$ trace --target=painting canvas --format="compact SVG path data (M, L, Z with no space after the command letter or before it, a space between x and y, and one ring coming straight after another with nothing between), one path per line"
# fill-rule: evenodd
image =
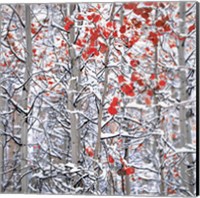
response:
M198 3L190 1L170 2L142 2L82 3L6 4L0 4L0 193L91 195L172 196L188 197L197 195L196 184L198 162L196 152L198 122L196 109L197 71L198 56L197 49L197 11Z

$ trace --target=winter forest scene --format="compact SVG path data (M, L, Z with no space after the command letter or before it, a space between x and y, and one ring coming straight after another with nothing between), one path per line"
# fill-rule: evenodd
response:
M96 195L167 196L196 196L196 56L196 2L115 2L111 3L62 3L40 4L0 4L0 193Z

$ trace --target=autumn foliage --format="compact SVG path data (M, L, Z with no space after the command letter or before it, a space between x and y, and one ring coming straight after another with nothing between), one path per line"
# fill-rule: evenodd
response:
M114 115L118 113L117 108L119 104L120 100L116 97L115 96L112 100L112 103L111 101L110 105L108 109L108 113L112 115Z
M197 25L195 21L195 3L173 2L150 2L102 3L93 3L38 5L31 5L31 24L29 30L26 23L25 6L21 11L18 5L1 5L1 44L0 69L1 82L0 105L7 108L0 108L0 124L2 122L0 142L5 144L3 150L7 155L2 155L0 146L0 154L3 160L0 167L0 173L5 172L3 186L6 193L11 189L21 190L21 179L27 176L18 171L25 170L17 160L16 156L21 156L21 145L27 145L34 164L28 176L29 191L49 193L52 187L52 192L66 193L86 193L107 195L108 191L114 195L128 195L130 183L131 195L147 195L192 195L191 190L195 181L195 171L196 118L195 99L196 79L196 59L195 46ZM28 132L22 137L23 127L27 127ZM27 143L22 142L28 133ZM190 181L184 182L185 177ZM184 6L184 13L180 5ZM31 159L26 155L27 161Z
M85 151L88 156L93 157L94 157L94 150L90 147L86 147Z

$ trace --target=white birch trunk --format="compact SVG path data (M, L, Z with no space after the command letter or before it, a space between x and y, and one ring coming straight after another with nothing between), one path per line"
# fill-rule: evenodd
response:
M181 140L180 147L183 147L187 145L185 144L191 144L192 142L191 132L190 127L186 114L187 114L187 110L184 105L180 105L180 111L179 116L180 124ZM182 165L181 170L181 175L183 179L183 181L184 187L188 187L189 191L193 194L194 194L194 184L193 186L194 178L194 173L187 168L183 167L185 165ZM180 74L181 85L180 90L180 101L184 101L188 99L188 95L186 91L187 87L187 80L186 71L181 69ZM179 13L180 17L182 20L179 27L180 29L180 33L183 34L185 33L185 22L186 2L180 2L180 9ZM180 66L185 66L185 41L180 39L179 44L178 51L179 57L178 61ZM190 155L188 158L188 163L192 165L193 159L194 158ZM189 183L188 185L185 181L186 181L190 182ZM189 174L186 173L188 172Z
M158 166L159 171L160 181L159 183L160 195L166 195L165 183L164 174L164 167L162 167L163 163L163 153L164 147L163 149L158 151L159 163L159 168ZM158 76L159 72L158 67L158 43L155 47L154 62L155 66L154 71L155 77L156 75L156 79L158 82ZM154 135L153 151L157 151L160 143L159 140L161 140L161 136L159 135ZM161 109L160 107L156 107L155 110L155 116L159 117L158 118L156 125L157 126L158 124L160 129L162 126L161 122L160 124ZM156 95L153 96L154 104L156 105L159 103L158 99ZM159 9L156 9L155 16L155 21L157 20L158 10ZM154 26L155 28L155 32L157 32L157 28L155 24Z
M107 66L109 62L109 49L106 53L104 62L105 68L105 74L104 79L105 79L103 84L104 86L101 102L99 109L98 124L98 128L97 139L95 149L95 154L94 158L97 159L98 157L99 152L100 148L100 144L101 134L102 130L101 132L102 124L103 112L103 108L104 104L107 91L108 81L108 75L109 71L107 67ZM113 4L111 10L112 8L110 16L110 21L112 21L113 15L115 8L115 4ZM108 45L110 45L110 39L108 42Z
M3 180L4 164L4 150L3 146L4 142L4 138L3 134L4 128L2 121L4 120L0 120L0 134L1 132L0 139L0 193L4 192L3 191ZM1 36L2 22L1 9L1 5L0 7L0 54L1 57L1 51L2 51L1 46ZM0 111L1 113L5 104L4 103L4 102L3 98L0 98ZM0 92L1 94L3 90L0 87ZM0 56L0 61L1 60L2 56L1 58Z
M125 182L126 186L125 184L126 191L126 195L130 195L131 191L130 179L129 175L125 175ZM129 148L126 148L125 151L125 158L128 163L130 161L128 160L129 158L128 159L129 155ZM125 144L129 143L128 142L128 139L125 139Z
M24 86L22 96L22 107L25 109L27 109L28 103L28 96L30 89L30 81L27 82L32 72L31 70L32 64L32 51L31 32L31 18L30 5L26 4L25 7L25 17L26 23L25 27L26 37L26 48L27 52L26 63L26 67L24 77L24 82L26 83ZM27 193L28 191L28 178L26 174L27 170L27 151L28 135L27 137L28 131L28 127L27 116L23 115L22 120L22 124L21 139L22 143L21 156L21 173L22 177L23 177L21 181L22 189L22 193Z
M130 195L131 191L130 177L129 175L125 175L125 191L126 195ZM124 15L124 10L122 5L120 12L120 23L121 27L123 25ZM128 163L128 161L129 150L127 147L125 150L125 158ZM125 140L125 144L126 144L128 140L126 138ZM122 70L123 72L123 67L121 68Z
M160 168L159 166L160 174L160 194L163 195L161 196L166 195L165 185L164 172L164 167L162 167L163 165L164 160L163 159L163 152L164 148L161 149L163 150L159 150L158 156L159 154L159 158ZM158 79L157 77L159 72L158 71L157 60L158 62L158 46L155 46L155 70L156 78ZM155 149L156 151L159 146L159 138L161 141L161 137L156 135L154 136L155 140L154 147L155 145ZM159 107L157 107L155 112L156 116L158 116L159 121L160 120L161 112L161 108ZM158 101L157 97L154 97L154 103L157 104L158 104L159 101ZM160 125L159 127L161 128L163 126L161 126L162 124L160 123L156 123Z
M75 93L78 89L77 86L79 75L79 68L78 61L74 58L76 58L75 50L73 46L75 33L74 28L73 26L70 30L70 36L69 34L71 46L69 50L71 61L72 74L69 85L68 104L68 108L70 111L74 111L75 110L74 103L74 91ZM73 113L70 113L71 133L71 139L72 157L72 161L74 164L78 164L80 153L80 135L77 129L78 129L77 123L78 125L78 120L77 116ZM68 4L68 8L67 12L69 17L73 14L74 6L76 5L72 4Z

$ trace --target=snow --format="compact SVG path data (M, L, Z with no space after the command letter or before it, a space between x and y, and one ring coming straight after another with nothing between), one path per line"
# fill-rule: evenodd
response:
M172 155L179 153L196 153L196 150L192 149L189 149L184 147L182 148L176 148L175 152L172 153Z
M133 10L123 9L122 3L116 3L115 14L120 14L112 19L116 22L116 31L120 30L122 17L124 17L125 25L133 23L134 18L142 22L142 28L137 28L131 25L124 34L119 32L119 37L107 39L103 36L96 40L107 44L109 49L108 53L99 52L99 55L92 55L86 61L82 55L90 45L96 45L96 42L91 43L90 29L98 27L101 35L109 19L114 4L80 3L73 11L68 4L49 4L31 5L31 26L41 30L36 35L32 34L32 47L37 51L33 58L32 67L33 71L30 76L31 87L28 91L28 98L21 98L25 85L24 79L25 61L21 63L15 55L26 59L26 39L25 30L16 13L12 17L12 10L6 5L1 5L2 27L2 41L0 61L8 64L0 68L2 94L0 93L0 132L0 153L2 164L0 171L3 175L3 185L9 187L5 191L14 189L18 192L25 177L20 179L21 169L30 168L28 178L30 190L37 193L58 194L85 194L106 195L112 191L111 187L113 178L115 195L123 195L122 184L127 184L117 172L126 166L132 166L136 169L134 174L124 178L130 178L131 195L160 195L161 173L164 174L165 190L171 185L177 190L176 195L181 195L189 190L181 184L181 178L174 178L173 174L175 169L179 170L182 164L189 164L187 157L188 153L195 161L196 147L196 112L183 122L191 131L192 140L186 140L191 143L182 145L180 136L184 135L180 127L180 108L196 110L196 70L195 55L196 49L195 36L196 32L187 33L195 18L194 6L185 18L184 33L180 33L180 3L165 3L157 8L157 17L156 21L151 21L155 16L155 5L148 6L142 1L138 6L144 12L143 7L153 7L149 14L149 24L141 14L136 14ZM171 17L166 23L170 25L171 31L158 35L159 43L156 48L148 38L150 32L160 31L161 27L156 27L153 23L167 15ZM71 118L72 113L78 121L74 124L79 134L73 134L78 137L77 149L80 153L78 164L72 163L72 153L71 126ZM128 96L122 91L116 77L122 74L126 78L126 82L133 84L135 96ZM26 144L28 148L28 155L24 157L21 151L21 126L26 120L28 124L28 140ZM90 146L95 152L99 122L101 125L100 150L97 159L86 154L86 147ZM180 77L181 72L186 75L187 90L194 87L190 95L184 101L181 94L183 83ZM107 109L111 102L113 97L117 97L121 100L117 107L117 115L110 115ZM75 23L72 30L73 34L64 30L64 20L66 13ZM145 82L145 86L139 86L137 81L131 82L131 76L133 72L138 73ZM145 98L149 89L155 90L156 95L151 97L152 106L145 105ZM139 41L129 48L125 45L137 32L140 36ZM157 82L163 78L162 73L166 77L167 87L157 88ZM81 40L85 39L83 49L73 42L71 36ZM184 47L185 64L179 64L181 55L178 48ZM95 14L100 14L101 20L95 24L89 18ZM138 59L141 63L135 68L130 66L131 59ZM16 9L25 25L24 8L21 4L22 10ZM109 75L105 95L102 95L105 85L105 74L108 70ZM187 36L183 46L179 46L180 42L179 36ZM83 22L77 20L77 14L82 14L85 18ZM73 69L76 65L81 70L76 76ZM29 161L23 168L20 160L24 159ZM108 163L108 154L113 157L114 163ZM98 113L102 104L103 108L102 120ZM153 80L148 80L154 72L158 76ZM22 102L28 102L29 110L23 107ZM14 38L6 37L9 31L13 33ZM70 89L70 84L74 82L78 87ZM17 51L10 44L14 41L17 46ZM48 80L36 78L40 75L45 76ZM69 102L73 104L73 111L69 110ZM190 171L194 166L190 169L185 166L184 172ZM155 61L155 53L157 49L157 65ZM73 101L69 101L69 95L73 97ZM101 7L94 11L97 5ZM103 105L101 99L105 98ZM123 35L126 41L122 41ZM94 46L99 50L99 46Z
M116 133L101 133L101 139L113 138L118 136L120 133L118 132Z
M70 171L70 173L75 173L80 171L80 169L76 167L73 167Z
M134 101L132 102L127 104L126 107L129 108L135 108L135 109L147 111L148 109L145 105L136 103L136 101Z
M65 164L65 166L71 168L75 168L75 164L74 164L70 162L69 162Z

